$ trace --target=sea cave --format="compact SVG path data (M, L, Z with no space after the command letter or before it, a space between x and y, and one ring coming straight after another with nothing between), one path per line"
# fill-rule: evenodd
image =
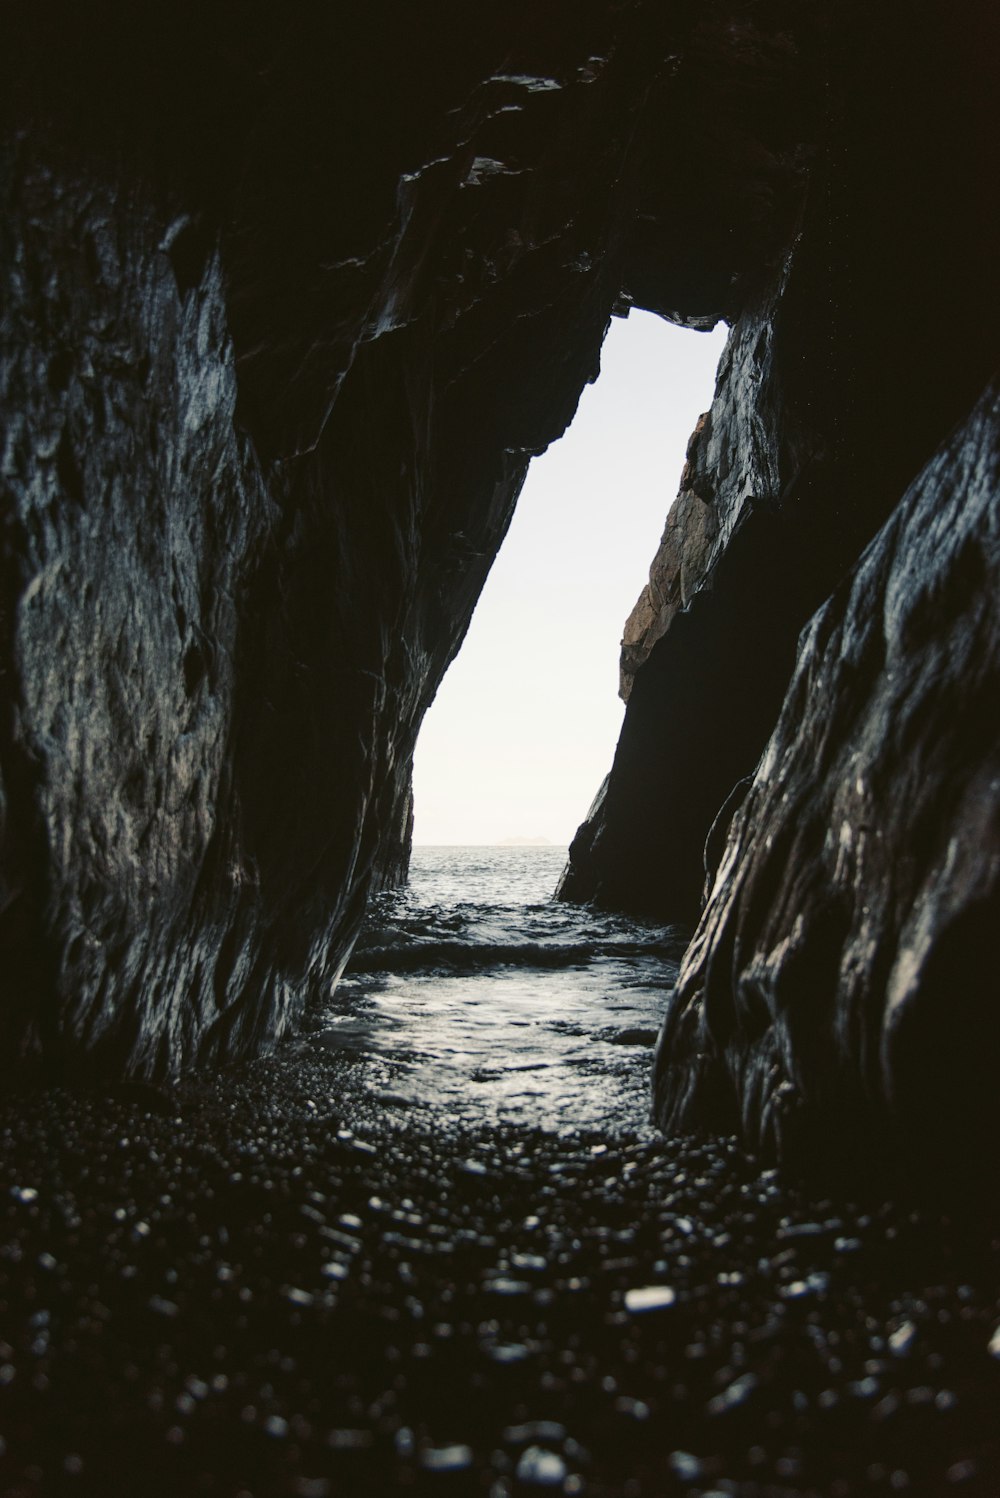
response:
M7 10L3 56L0 690L0 1492L35 1494L342 1498L388 1495L799 1498L996 1493L1000 1475L1000 1248L995 1211L1000 1033L994 996L1000 852L1000 468L994 98L1000 35L991 7L819 0L623 0L296 4L53 2ZM412 762L422 722L462 641L533 460L559 442L598 369L611 320L646 314L727 341L680 474L663 474L664 526L621 624L622 733L566 852L512 855L526 927L500 942L473 896L481 869L415 858ZM465 1025L474 1067L422 1044L443 1009ZM546 673L560 675L559 637L538 641ZM545 1096L531 1080L539 1055L559 1081Z

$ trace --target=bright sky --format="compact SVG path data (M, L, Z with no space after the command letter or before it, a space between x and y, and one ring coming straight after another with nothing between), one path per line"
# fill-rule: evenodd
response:
M490 844L517 837L537 837L567 846L613 760L624 707L617 695L619 649L624 622L644 585L683 466L686 444L698 417L711 403L715 370L726 337L723 326L708 335L677 328L648 313L633 311L627 320L614 319L603 347L601 377L583 393L574 422L565 436L532 462L509 532L491 571L463 645L425 719L414 760L415 842L422 844Z

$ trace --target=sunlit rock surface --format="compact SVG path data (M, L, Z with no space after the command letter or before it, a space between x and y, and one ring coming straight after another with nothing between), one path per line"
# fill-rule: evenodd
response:
M863 1146L889 1127L932 1158L940 1152L951 1171L996 1163L1000 1013L995 1002L995 945L1000 906L1000 537L1000 390L993 384L968 420L928 465L862 560L804 632L791 688L767 750L720 843L708 900L672 998L657 1057L656 1111L668 1130L725 1119L772 1153Z

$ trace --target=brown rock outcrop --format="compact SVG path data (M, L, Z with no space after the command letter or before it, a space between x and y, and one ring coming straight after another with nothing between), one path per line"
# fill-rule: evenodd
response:
M710 439L710 413L705 413L699 420L690 440L678 495L668 514L665 529L650 569L650 577L625 624L622 643L620 695L627 703L635 673L648 656L654 644L664 635L675 614L688 605L709 570L718 539L718 513L698 491L697 482L706 465L699 464L699 455Z

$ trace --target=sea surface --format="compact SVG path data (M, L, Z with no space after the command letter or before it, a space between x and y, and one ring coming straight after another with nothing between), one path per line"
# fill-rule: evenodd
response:
M319 1018L319 1039L334 1052L353 1051L362 1068L353 1078L385 1107L429 1113L444 1111L462 1125L513 1124L565 1132L581 1129L636 1130L648 1122L650 1059L667 992L675 978L684 936L680 931L558 901L552 896L567 855L560 847L416 847L408 885L377 898L348 969Z

